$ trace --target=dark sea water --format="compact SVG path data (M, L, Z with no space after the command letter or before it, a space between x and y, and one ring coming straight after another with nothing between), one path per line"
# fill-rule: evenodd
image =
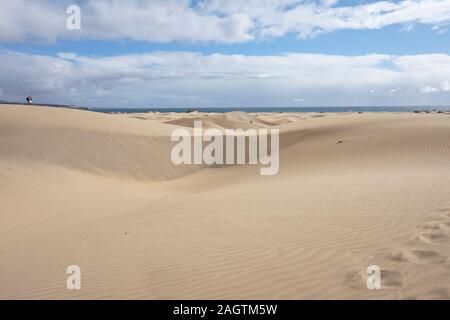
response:
M35 103L36 106L44 106L79 109L105 113L136 113L159 112L174 112L181 113L197 111L211 113L223 113L236 111L249 112L266 112L270 113L283 112L314 112L318 113L331 112L402 112L425 111L445 111L450 112L450 105L444 106L435 106L431 105L419 106L356 106L350 107L340 106L318 107L197 107L157 108L158 107L140 108L111 108L83 107L74 105L52 104L48 103L38 104ZM4 104L29 105L25 103L0 101L0 106Z
M425 111L450 111L450 106L416 106L412 107L398 106L381 107L374 106L372 107L255 107L233 108L212 107L202 108L89 108L89 110L98 112L109 113L135 113L158 112L189 112L196 111L213 113L211 112L222 113L235 111L252 112L402 112Z

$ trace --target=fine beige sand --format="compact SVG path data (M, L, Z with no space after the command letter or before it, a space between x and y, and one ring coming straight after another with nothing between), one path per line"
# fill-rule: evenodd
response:
M450 113L259 113L249 114L237 112L222 114L189 113L107 114L56 108L0 105L0 299L265 299L450 299ZM170 135L175 128L192 128L194 120L202 120L206 128L280 128L280 172L273 176L261 176L256 165L241 165L212 168L186 165L176 166L170 160L171 143ZM82 289L66 290L66 267L75 264L82 269ZM366 286L366 267L374 264L381 267L382 289L369 291Z

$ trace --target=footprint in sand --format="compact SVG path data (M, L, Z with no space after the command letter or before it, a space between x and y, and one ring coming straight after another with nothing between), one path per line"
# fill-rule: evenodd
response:
M387 255L387 259L397 262L406 262L408 261L402 252L393 252Z
M438 221L431 221L420 224L419 227L423 230L440 230L448 232L450 232L450 222L444 221L446 222Z
M403 278L401 273L397 271L393 270L386 270L382 269L381 272L381 287L385 289L393 289L402 288L403 286Z
M442 208L437 210L440 212L442 217L446 219L450 219L450 208Z
M441 213L441 216L445 219L450 219L450 212L445 212Z
M402 253L405 258L410 262L418 264L431 264L444 263L446 259L443 256L436 252L431 250L415 249L411 250L407 250Z
M450 222L441 222L439 225L439 227L440 229L445 231L450 232Z
M418 226L422 229L425 230L436 230L441 228L439 226L440 222L441 221L430 221L428 222L422 223Z
M437 244L446 242L450 239L448 235L444 232L442 231L432 231L428 232L424 232L418 236L419 240L428 244Z
M363 289L365 286L363 276L360 271L352 271L354 272L350 272L344 276L344 284L350 288L357 289Z
M396 289L403 288L403 277L401 273L397 271L393 270L385 269L381 269L381 275L380 273L381 281L381 289ZM367 289L367 282L368 276L365 271L355 271L347 274L344 278L346 285L351 288L358 289Z

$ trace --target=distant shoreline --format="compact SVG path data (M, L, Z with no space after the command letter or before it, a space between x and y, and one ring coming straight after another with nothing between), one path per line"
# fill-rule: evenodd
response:
M261 112L266 113L277 113L281 112L292 113L312 113L310 112L322 113L333 112L333 113L356 112L412 112L416 111L423 112L436 112L441 111L450 112L450 106L359 106L345 107L341 106L331 107L201 107L197 108L191 107L181 107L159 108L155 107L149 108L109 108L87 107L73 105L51 104L46 104L36 103L29 106L36 106L62 108L90 111L104 113L123 113L127 114L134 113L147 113L151 112L168 113L190 113L194 112L211 113L223 113L239 111L253 113ZM28 103L4 102L0 102L0 105L19 105L28 106Z

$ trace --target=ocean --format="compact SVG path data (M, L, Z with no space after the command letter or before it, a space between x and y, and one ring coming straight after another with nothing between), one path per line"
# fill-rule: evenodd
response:
M366 106L364 107L242 107L230 108L218 107L190 108L90 108L88 110L105 113L136 113L159 112L175 112L179 113L195 111L213 113L223 113L236 111L249 112L316 112L320 113L329 112L402 112L425 111L450 111L450 106L410 106L412 107L404 106Z
M161 107L137 108L130 107L122 108L80 107L82 106L71 105L42 103L40 104L32 104L38 106L46 106L68 108L87 110L96 112L107 113L136 113L159 112L172 112L181 113L197 111L211 113L223 113L236 111L249 112L266 112L270 113L283 112L315 112L319 113L332 112L402 112L425 111L445 111L450 112L450 105L446 106L360 106L354 106L350 107L340 106L316 107L167 107L169 108ZM29 105L25 103L11 102L0 101L0 105L6 104Z

